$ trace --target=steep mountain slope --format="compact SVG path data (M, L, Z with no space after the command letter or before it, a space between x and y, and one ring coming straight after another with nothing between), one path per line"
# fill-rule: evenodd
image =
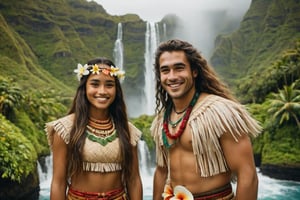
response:
M12 79L25 89L50 89L52 86L52 89L57 89L59 88L68 92L69 88L62 84L46 71L38 66L39 61L26 42L22 38L19 34L14 31L6 22L2 15L0 15L0 50L1 48L0 57L0 66L1 76L8 77Z
M233 86L235 80L255 72L261 72L268 66L272 64L284 50L295 46L296 39L300 37L300 4L298 0L253 0L249 9L241 23L240 28L232 34L219 36L216 40L216 47L213 55L211 58L211 63L227 82Z
M85 63L90 59L99 56L104 56L113 59L113 49L117 34L117 26L119 22L123 23L124 42L125 50L129 56L125 55L126 62L134 73L128 75L126 80L128 84L133 85L132 89L136 91L140 79L136 78L136 74L141 74L143 70L143 54L144 44L145 22L140 19L137 15L113 16L108 15L103 7L93 2L88 2L84 0L67 0L63 1L59 0L46 1L40 0L33 1L29 0L20 1L12 0L2 0L0 4L1 19L0 24L1 36L1 66L0 70L3 75L18 79L21 85L32 85L31 81L37 84L43 85L40 81L44 80L48 86L61 88L61 91L65 91L67 86L73 88L77 85L77 81L72 71L77 67L77 63ZM13 65L24 65L28 68L23 73L11 67L6 67ZM55 82L51 76L55 77ZM59 83L59 79L63 84Z

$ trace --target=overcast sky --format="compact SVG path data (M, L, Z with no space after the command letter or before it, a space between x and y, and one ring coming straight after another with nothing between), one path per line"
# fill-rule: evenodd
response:
M201 12L201 10L205 10L226 9L234 13L239 15L246 12L249 7L251 0L94 0L104 7L109 14L114 15L122 15L130 13L138 14L142 19L148 21L153 22L157 22L161 20L164 15L171 13L179 15L183 15L195 12Z

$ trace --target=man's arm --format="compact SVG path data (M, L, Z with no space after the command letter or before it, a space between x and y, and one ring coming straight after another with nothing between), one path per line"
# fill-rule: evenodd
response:
M226 133L221 137L221 144L226 160L231 171L237 175L236 200L256 200L258 191L258 179L255 165L254 160L252 146L250 139L246 134L242 134L242 136L238 138L238 142L236 142L230 134Z
M168 173L167 167L161 167L157 166L154 174L153 189L153 200L160 200L162 199L162 195L166 181L167 177L167 173Z

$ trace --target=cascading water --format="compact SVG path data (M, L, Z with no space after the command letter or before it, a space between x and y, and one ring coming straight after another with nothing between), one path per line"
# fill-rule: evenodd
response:
M142 179L144 200L152 199L152 189L154 166L155 162L154 159L151 158L151 155L147 146L146 142L142 140L140 140L138 144L138 148L139 164L141 179Z
M113 54L115 65L121 69L122 71L124 63L123 65L124 60L123 55L123 47L122 36L123 38L122 24L120 23L118 23L117 36L117 38L115 42Z
M40 194L39 200L49 200L50 194L50 188L52 176L52 155L45 157L45 166L42 170L42 168L39 162L38 163L38 169L40 185L40 189L39 196Z
M145 68L144 72L145 82L144 92L145 98L144 109L145 109L143 114L152 115L154 114L155 106L155 77L153 65L154 63L154 57L155 51L159 42L159 31L158 26L156 23L152 23L148 22L145 37L145 52L144 56L145 60Z

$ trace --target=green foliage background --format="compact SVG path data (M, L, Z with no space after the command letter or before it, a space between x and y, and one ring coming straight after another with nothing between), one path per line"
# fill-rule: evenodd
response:
M70 105L76 87L78 83L73 73L77 63L84 63L88 60L100 55L113 59L112 51L116 37L118 23L122 23L123 27L124 58L126 77L123 87L125 96L132 96L143 93L144 77L144 57L146 22L140 19L137 15L131 14L120 16L110 16L101 5L83 0L53 0L49 1L41 0L32 1L2 0L0 4L0 87L0 105L7 105L6 110L1 107L0 122L0 173L2 178L16 181L20 181L30 173L34 173L37 158L46 155L50 152L44 130L44 123L65 115ZM252 114L262 125L264 129L263 134L253 141L254 153L262 156L262 165L269 164L300 166L299 129L292 117L279 125L269 112L270 106L270 93L277 93L285 87L295 83L295 90L299 90L300 60L300 4L292 0L253 0L238 29L225 35L219 35L216 39L216 46L210 61L215 69L235 93L242 103L246 104ZM150 134L150 128L153 117L144 115L131 120L143 133L142 139L146 141L152 151L154 144ZM158 24L161 28L165 22L169 28L164 40L172 37L173 31L179 25L176 16L168 15ZM300 115L299 106L294 109L298 119Z
M37 154L33 145L30 140L23 135L21 130L13 124L7 120L6 120L4 116L0 115L0 139L1 143L0 148L0 161L1 165L0 166L1 178L8 178L14 181L21 182L22 179L34 171L36 166Z

